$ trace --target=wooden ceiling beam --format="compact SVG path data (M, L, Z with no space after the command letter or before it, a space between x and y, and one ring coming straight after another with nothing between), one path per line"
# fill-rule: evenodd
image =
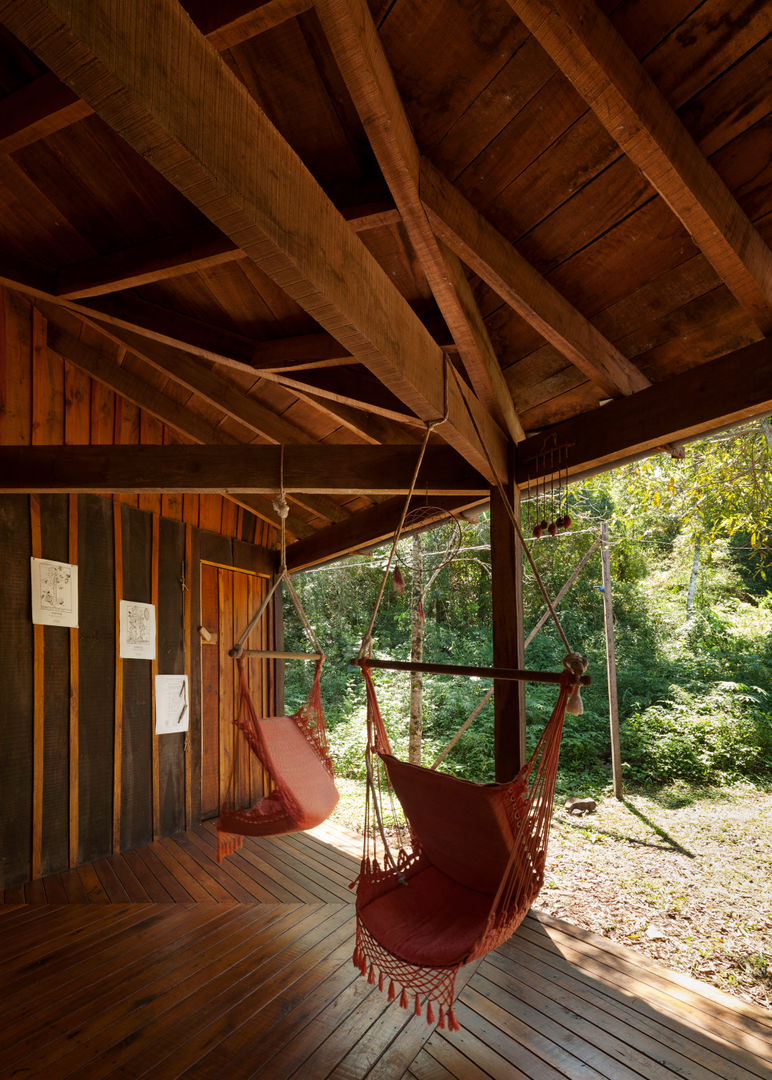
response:
M428 423L442 419L440 435L492 481L494 473L507 476L507 438L467 386L451 379L446 386L444 356L374 257L358 239L240 81L198 31L176 0L157 0L151 6L108 0L98 8L89 0L30 0L23 4L1 0L0 17L7 27L137 151L403 402L407 408Z
M203 444L236 444L237 440L188 410L125 368L115 360L111 360L105 351L93 348L54 323L48 322L48 348L69 363L155 417L170 428ZM280 521L269 500L256 496L234 496L233 500L277 528ZM299 537L310 536L314 530L294 519L291 531Z
M229 0L225 2L218 0L218 4L212 4L210 0L191 0L185 5L195 23L219 52L236 46L306 12L314 6L314 0L271 0L258 4L253 0Z
M489 287L603 391L604 396L628 395L650 385L650 380L610 342L524 258L518 253L514 247L425 157L421 159L421 197L436 233Z
M439 307L450 330L477 396L514 441L524 438L524 432L483 320L462 267L454 254L437 241L422 205L419 194L419 152L366 0L330 0L317 7L317 14L399 212L404 226Z
M197 228L175 233L116 253L64 268L56 276L56 294L67 299L81 299L129 289L210 268L244 256L220 230L207 223Z
M0 152L10 154L75 123L91 114L94 111L52 73L47 73L0 100Z
M672 209L734 296L765 334L772 332L772 253L627 44L593 0L508 0L509 4L546 52L581 94L604 127Z
M415 446L389 447L330 445L240 446L213 445L0 447L0 492L187 492L274 496L281 478L286 495L372 494L406 495L410 489L419 451ZM481 476L448 447L427 447L419 475L419 491L424 495L446 495L485 496L490 488Z
M554 460L555 446L565 448L568 476L577 478L651 453L664 443L687 440L772 411L772 339L768 338L652 385L630 397L617 399L599 409L553 426L519 444L516 451L516 480L522 487L535 482L549 473L549 462Z

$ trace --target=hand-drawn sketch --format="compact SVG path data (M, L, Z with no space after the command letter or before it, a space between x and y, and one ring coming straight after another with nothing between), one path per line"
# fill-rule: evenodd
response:
M72 627L78 627L78 586L77 565L36 558L32 557L31 562L32 622L38 624Z
M187 731L189 727L188 684L188 675L156 675L155 682L156 717L155 730L157 734L181 732Z
M155 606L151 604L120 600L120 656L124 658L154 659L156 654L156 625Z

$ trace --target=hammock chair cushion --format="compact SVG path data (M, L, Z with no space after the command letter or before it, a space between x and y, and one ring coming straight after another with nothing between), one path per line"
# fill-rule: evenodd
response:
M260 741L260 756L276 787L272 794L263 798L250 808L222 812L217 826L223 831L247 835L269 835L300 831L315 827L328 818L337 803L338 795L333 778L293 717L284 716L253 719Z
M499 886L511 854L518 819L517 808L524 785L520 782L481 784L405 762L392 755L381 754L392 786L415 835L419 836L423 853L434 866L455 883L490 895L488 903Z
M408 877L408 884L392 889L359 909L359 916L370 935L400 961L420 966L444 968L456 965L471 952L480 935L480 928L485 925L492 904L492 895L461 885L431 865Z

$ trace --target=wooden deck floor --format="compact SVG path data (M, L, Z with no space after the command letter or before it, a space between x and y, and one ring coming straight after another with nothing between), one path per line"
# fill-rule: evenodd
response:
M227 1078L375 1080L674 1080L772 1080L772 1015L658 967L631 951L535 912L508 943L465 972L456 1010L464 1030L450 1035L403 1011L358 976L350 960L353 944L352 895L347 885L356 871L358 843L343 831L328 824L308 835L247 841L242 852L217 866L211 826L6 893L0 916L0 1074L1 1078Z

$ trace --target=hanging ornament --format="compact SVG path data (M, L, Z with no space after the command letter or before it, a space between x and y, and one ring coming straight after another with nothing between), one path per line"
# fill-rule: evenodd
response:
M405 587L405 582L399 566L395 566L393 572L393 583L394 591L398 593L400 596L404 595Z

